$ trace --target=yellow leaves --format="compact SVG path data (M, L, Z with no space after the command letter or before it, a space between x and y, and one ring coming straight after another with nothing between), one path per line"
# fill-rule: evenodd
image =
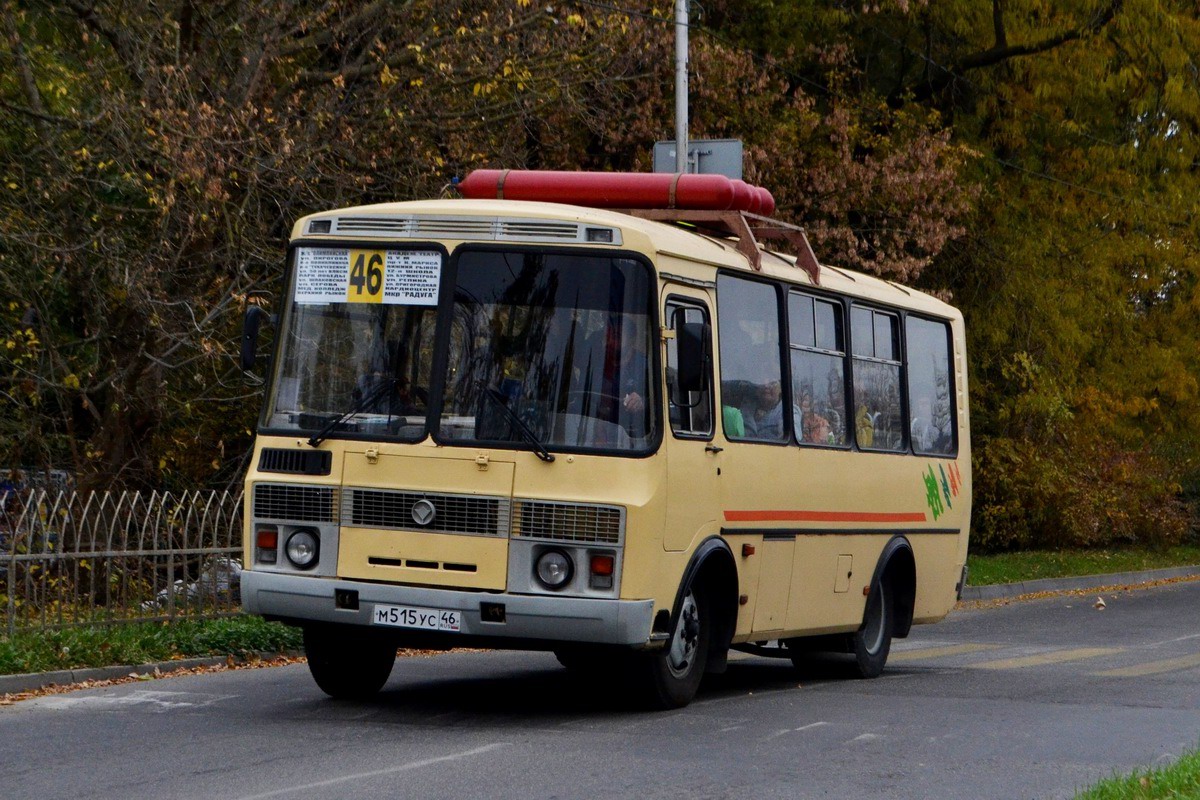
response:
M399 80L399 78L386 64L380 74L380 82L383 87L387 88L395 85Z
M81 387L81 383L79 378L75 373L71 373L63 378L63 385L67 388L73 390L79 390Z
M583 27L585 23L583 17L575 12L567 16L566 21L568 25L576 27Z

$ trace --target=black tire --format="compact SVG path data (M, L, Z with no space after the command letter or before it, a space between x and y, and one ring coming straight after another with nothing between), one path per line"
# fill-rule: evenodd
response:
M863 678L874 678L880 675L886 663L889 653L895 625L895 600L888 581L881 579L873 582L868 597L862 625L851 637L850 648L855 657L858 675Z
M685 707L695 697L705 672L712 633L712 621L711 604L707 595L693 584L685 593L672 635L664 649L650 654L639 654L631 665L645 701L651 708L668 709Z
M304 648L311 674L321 690L335 699L362 700L375 695L388 680L396 659L396 645L389 640L354 630L310 627L304 629Z
M561 665L574 674L582 676L611 675L620 670L624 651L598 646L576 645L561 645L553 650L555 656Z

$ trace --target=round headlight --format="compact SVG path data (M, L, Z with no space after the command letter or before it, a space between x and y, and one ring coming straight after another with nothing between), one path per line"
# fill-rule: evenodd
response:
M286 543L285 550L288 560L296 567L300 569L308 569L316 564L319 551L319 542L317 536L310 530L303 529L295 532L289 537Z
M536 565L536 572L538 580L549 589L559 589L563 587L570 581L573 571L573 565L571 560L565 552L558 550L546 550L538 559Z

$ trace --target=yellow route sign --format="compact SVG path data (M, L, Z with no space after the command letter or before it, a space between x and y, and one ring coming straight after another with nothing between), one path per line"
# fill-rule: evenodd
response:
M360 250L350 249L349 274L346 298L347 302L383 303L384 285L386 261L386 251L378 250Z

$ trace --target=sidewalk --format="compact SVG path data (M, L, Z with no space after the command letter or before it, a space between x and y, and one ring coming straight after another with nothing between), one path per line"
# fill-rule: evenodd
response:
M961 600L966 601L984 601L1016 597L1027 594L1130 586L1180 578L1200 577L1200 565L1193 566L1075 577L1042 579L1015 583L963 588ZM224 655L162 662L140 665L128 665L0 676L0 695L32 691L51 685L66 685L88 681L110 680L127 677L133 674L141 675L168 674L174 671L219 665L228 661Z

